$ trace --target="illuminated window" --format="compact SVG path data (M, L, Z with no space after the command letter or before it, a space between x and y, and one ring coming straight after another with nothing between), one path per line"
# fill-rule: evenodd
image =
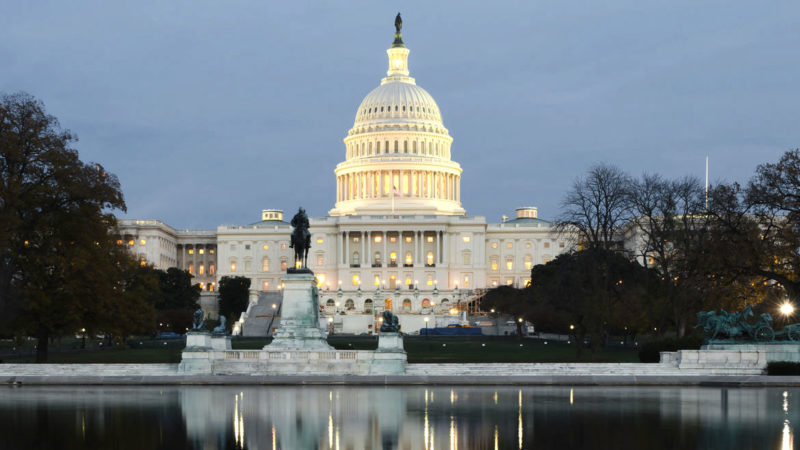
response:
M266 257L262 259L262 271L264 272L268 272L269 270L269 258L266 258Z
M548 248L550 247L550 243L548 242L544 242L544 248Z
M407 286L408 286L412 285L411 276L407 274L406 273L405 284Z
M378 235L374 237L374 242L376 243L380 243L382 241L382 237Z
M199 283L199 286L201 290L205 290L205 284L203 283Z
M509 249L513 247L513 243L512 242L508 242L506 246L508 247L506 248L510 248Z
M550 258L544 258L544 264L546 264L550 262L551 261Z
M320 266L324 265L324 255L322 254L318 254L317 257L317 265ZM354 259L357 258L357 253L355 254L354 255Z
M512 278L508 278L506 281L506 285L510 285L509 286L513 285L513 280Z
M359 275L352 275L352 284L353 286L357 286L360 284L360 280Z
M123 243L123 241L121 240L117 240L117 245L122 245ZM27 242L26 240L26 244L27 246Z
M188 268L189 275L190 274L194 274L194 268L193 264L190 264Z
M647 258L647 264L649 265L653 265L655 264L655 260L653 256L652 255L648 255Z
M470 286L470 279L469 275L465 275L464 278L463 285L465 288Z
M565 248L565 243L563 242L559 242L559 248Z
M394 243L395 241L396 243L397 238L393 236L389 238L390 242Z
M209 273L210 275L214 275L215 273L215 266L214 264L210 264L209 267Z
M215 250L213 249L209 249L209 253L213 255L215 252Z
M234 262L232 262L230 266L231 273L232 272L236 272L236 263Z
M513 260L511 259L507 259L506 263L506 267L508 271L512 271L513 269Z
M193 255L194 253L194 249L188 249L188 253L189 255Z
M269 281L263 281L262 284L262 290L266 291L269 290Z
M282 243L281 245L281 249L284 250L286 250L287 246L287 244L286 243Z
M491 270L493 271L497 271L498 269L498 263L497 259L492 259L491 262Z
M468 243L471 241L471 237L469 236L463 236L463 242Z
M140 245L142 246L146 245L146 240L144 239L140 239Z
M422 305L421 303L422 308L429 308L431 305L431 300L426 298L422 300Z
M433 275L429 274L428 273L426 283L428 286L432 286L434 284L433 281Z
M525 244L525 248L531 248L531 244L532 243L528 242Z
M492 242L491 247L496 249L498 246L497 242Z
M434 263L434 253L429 251L426 256L426 264L431 265L435 264Z
M530 255L526 255L525 258L524 265L526 270L530 270L532 266L532 258Z
M408 265L412 265L413 263L413 259L412 254L411 252L407 252L405 256L405 264Z
M264 250L268 250L269 249L269 245L268 244L264 244L263 247Z
M430 243L434 242L434 237L432 236L427 236L426 239L427 242Z
M204 254L204 249L199 249L198 252L200 255Z
M406 311L410 311L412 306L411 301L410 299L404 299L402 305L402 309Z
M374 285L376 286L380 286L381 282L380 280L380 276L378 275L374 275Z
M204 275L205 271L205 266L202 264L201 263L198 267L198 274L200 275Z
M208 290L210 291L214 291L214 283L209 283L208 286Z
M146 267L146 260L141 260L140 262L140 266L144 267L145 265Z
M357 243L360 242L360 237L358 236L354 236L353 238L353 242Z
M319 244L322 244L324 241L325 240L321 237L320 237L315 241Z
M405 236L405 242L409 243L412 242L412 238L411 236L407 236L406 238Z
M325 274L320 273L319 275L318 273L316 277L317 281L317 287L320 288L324 286L326 278Z
M528 286L529 288L531 284L531 280L529 279L525 279L524 281L524 285L527 289Z
M390 263L392 264L396 264L397 260L397 256L396 252L390 252Z
M374 257L374 264L381 264L381 256L380 252L375 252Z
M498 282L495 280L492 281L492 286L495 287L497 286Z
M285 261L281 261L281 271L286 271L287 269L287 262Z

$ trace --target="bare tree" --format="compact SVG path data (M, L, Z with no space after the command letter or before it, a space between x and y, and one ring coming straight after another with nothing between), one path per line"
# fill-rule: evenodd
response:
M562 202L563 212L555 225L560 232L577 232L580 247L585 248L613 249L618 247L618 236L622 228L631 219L628 196L630 177L619 168L603 164L592 166L585 177L576 179Z

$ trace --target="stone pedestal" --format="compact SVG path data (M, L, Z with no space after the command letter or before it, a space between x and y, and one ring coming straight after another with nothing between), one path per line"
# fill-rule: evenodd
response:
M281 279L284 284L280 326L274 335L274 341L263 348L266 350L311 350L315 351L328 350L334 350L326 343L326 336L319 327L319 305L316 290L314 275L310 272L288 273Z
M204 331L191 331L186 334L186 347L184 351L206 351L212 349L211 334Z
M232 350L231 341L231 336L223 335L212 335L211 340L211 348L214 350Z
M194 374L202 374L211 373L211 368L210 353L212 349L212 338L210 333L204 332L193 331L186 334L186 346L182 353L181 363L179 365L179 372Z
M757 342L749 343L713 343L705 345L701 349L706 350L750 351L757 351L763 353L765 358L766 362L789 361L794 362L800 362L800 343L791 341L772 341L774 342L761 343Z
M400 375L405 373L407 361L407 356L404 350L402 335L397 332L382 332L379 334L378 349L375 351L370 369L370 374L377 375Z

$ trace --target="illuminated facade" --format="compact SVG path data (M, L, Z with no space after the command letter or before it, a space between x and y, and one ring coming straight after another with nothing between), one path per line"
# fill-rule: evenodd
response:
M532 265L545 263L570 247L544 220L539 219L536 207L518 208L514 219L489 224L483 216L467 216L460 202L461 165L451 159L452 138L443 123L441 113L433 97L417 85L408 68L409 50L397 39L388 52L389 68L380 85L366 96L357 109L354 124L344 139L346 160L336 166L336 203L327 217L310 217L311 245L308 264L319 280L321 305L330 316L334 331L357 333L374 331L374 316L387 308L400 315L401 324L406 332L449 322L448 314L463 309L463 305L480 295L482 289L502 285L524 286L529 280ZM293 261L293 252L289 245L290 227L280 210L263 210L261 221L245 226L222 226L208 232L216 252L216 280L223 276L245 276L251 278L252 300L256 304L260 292L279 291L282 276ZM179 256L169 255L167 259L188 270L187 264L198 264L187 252L187 244L177 238L171 244Z

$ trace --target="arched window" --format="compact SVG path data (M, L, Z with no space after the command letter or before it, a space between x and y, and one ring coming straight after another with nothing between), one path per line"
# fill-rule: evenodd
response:
M412 307L411 300L407 298L405 299L404 299L402 304L402 308L404 311L408 311L410 312Z
M198 273L199 275L203 275L205 272L205 266L203 264L199 264L198 269Z
M524 265L526 270L531 270L532 266L532 256L530 255L525 255L524 260Z
M434 264L434 255L432 251L428 251L426 257L426 264L429 265L429 266Z
M392 309L392 299L390 298L386 298L384 302L384 310L387 311L391 311Z
M413 257L411 252L407 252L405 256L405 265L410 266L414 265L413 264Z
M353 310L355 309L354 302L352 299L348 299L345 303L345 309L348 310Z
M194 274L194 265L192 264L190 264L188 268L189 275L190 274Z
M381 263L381 256L380 252L375 252L374 257L374 264L380 265Z
M268 257L264 257L262 260L262 271L264 272L268 272L269 270L269 259Z
M397 262L397 256L396 252L392 251L391 253L390 251L390 264L391 264L395 265Z
M426 298L422 300L422 308L429 308L431 305L431 300Z
M373 302L371 299L367 299L364 303L364 312L367 313L371 313L373 309Z
M209 275L214 275L215 273L215 266L214 264L210 264L208 269Z
M326 307L332 308L335 307L335 301L332 299L328 299L326 302Z
M354 266L355 265L360 265L360 258L359 251L358 253L357 251L353 253L353 258L352 258Z

